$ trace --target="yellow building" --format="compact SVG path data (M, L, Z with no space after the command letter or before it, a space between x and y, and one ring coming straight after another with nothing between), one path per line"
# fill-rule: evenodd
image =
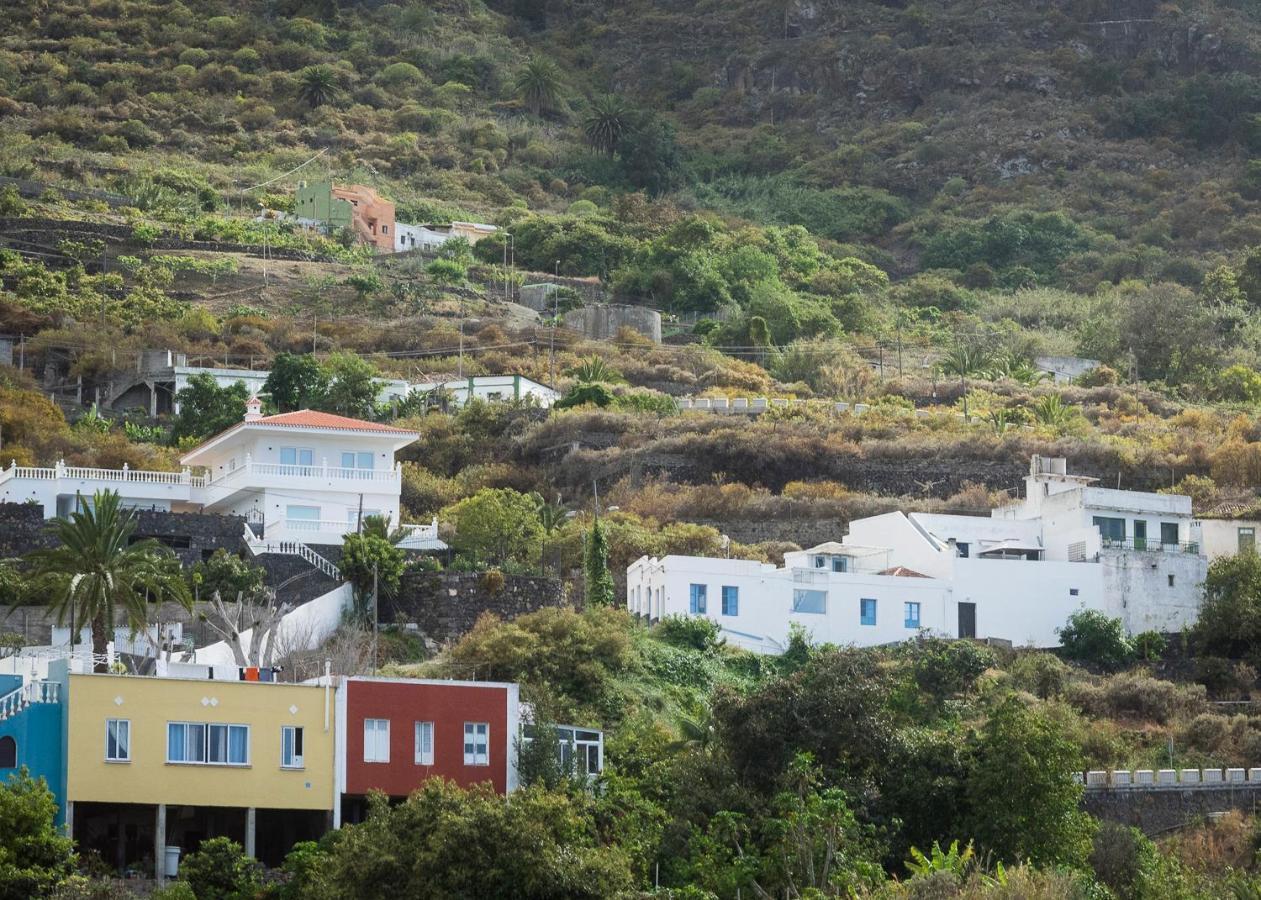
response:
M206 838L227 835L264 861L275 865L296 841L315 839L329 827L334 801L335 705L332 687L220 680L77 674L67 676L65 715L67 825L82 848L96 848L108 863L144 870L162 862L167 845L190 851Z

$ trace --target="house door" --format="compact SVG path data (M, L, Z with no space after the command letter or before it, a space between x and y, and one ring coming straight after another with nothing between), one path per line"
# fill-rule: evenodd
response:
M1133 524L1133 535L1134 549L1141 551L1146 549L1147 531L1147 524L1145 520L1135 520Z
M958 638L976 638L976 603L960 602L958 606Z

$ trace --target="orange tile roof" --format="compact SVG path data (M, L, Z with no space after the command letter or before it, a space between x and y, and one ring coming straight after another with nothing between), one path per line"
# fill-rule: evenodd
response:
M899 577L906 577L925 578L930 577L923 574L903 566L895 566L876 573L880 575Z
M289 427L323 428L378 432L400 434L416 434L414 432L378 423L341 416L324 412L309 410L300 410L291 412L265 416L248 423L254 425L273 425Z

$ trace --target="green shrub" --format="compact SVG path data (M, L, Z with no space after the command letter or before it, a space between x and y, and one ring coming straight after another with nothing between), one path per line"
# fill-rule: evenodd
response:
M1071 615L1066 625L1058 631L1065 656L1078 661L1093 664L1107 671L1119 669L1129 663L1134 658L1134 647L1126 635L1121 620L1108 617L1098 610L1081 610Z
M1022 689L1030 692L1043 699L1048 699L1059 696L1063 691L1068 680L1070 667L1053 654L1044 652L1022 652L1016 656L1010 667L1010 673L1016 685Z
M718 647L725 642L721 637L721 627L710 619L699 616L672 615L663 618L653 629L653 634L663 641L675 646L705 651Z
M245 855L240 845L225 836L203 841L199 849L182 860L179 869L179 877L189 885L198 900L238 900L242 897L253 896L262 886L262 866L254 859Z
M1138 659L1145 661L1155 661L1160 659L1166 651L1168 642L1164 634L1156 631L1145 631L1134 637L1133 642L1134 649Z

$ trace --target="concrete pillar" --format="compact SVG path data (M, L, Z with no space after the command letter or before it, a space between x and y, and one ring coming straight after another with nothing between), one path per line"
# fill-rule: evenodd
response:
M150 400L150 409L149 414L151 418L156 418L157 414L158 397L156 383L153 381L146 381L146 387L148 388Z
M256 857L256 808L251 807L246 810L245 836L244 851L247 856Z
M66 801L66 806L64 820L65 835L73 840L74 834L74 801Z
M156 810L155 821L154 850L155 880L160 884L164 881L166 874L165 870L166 804L158 804Z

